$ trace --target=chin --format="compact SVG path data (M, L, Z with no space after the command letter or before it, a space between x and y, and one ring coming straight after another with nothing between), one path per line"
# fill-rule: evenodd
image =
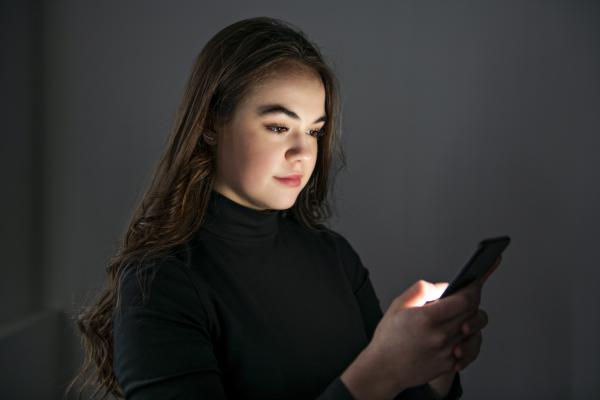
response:
M286 210L290 208L294 205L295 201L295 199L288 201L283 201L283 200L275 204L271 204L269 205L269 209L276 210Z
M295 203L297 199L298 195L294 195L282 196L275 201L272 201L266 204L269 209L278 210L286 210L292 207Z

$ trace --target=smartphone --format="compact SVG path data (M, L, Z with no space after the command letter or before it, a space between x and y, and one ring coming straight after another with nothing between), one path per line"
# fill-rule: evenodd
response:
M486 274L490 274L493 272L492 268L495 264L498 258L510 243L510 236L499 236L485 239L480 242L476 251L439 298L443 298L452 294L473 282L484 277L487 279Z

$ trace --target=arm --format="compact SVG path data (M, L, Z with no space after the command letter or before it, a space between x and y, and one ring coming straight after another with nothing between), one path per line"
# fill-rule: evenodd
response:
M452 371L452 372L445 374L441 375L438 377L428 382L428 384L435 395L440 399L441 399L447 396L451 389L456 376L456 372Z
M221 383L220 371L213 351L205 313L183 264L175 260L168 260L155 265L145 264L141 267L147 287L147 297L142 302L141 290L134 270L125 272L120 289L121 309L115 312L113 319L113 359L114 373L127 399L186 399L209 398L217 400L226 400L225 391ZM154 276L148 281L147 276Z
M442 396L440 392L435 389L431 382L426 384L407 389L400 394L394 399L401 400L442 400L455 400L460 398L463 392L460 381L460 377L458 373L453 373L453 379L448 389L443 389L448 391ZM444 379L448 379L446 375Z

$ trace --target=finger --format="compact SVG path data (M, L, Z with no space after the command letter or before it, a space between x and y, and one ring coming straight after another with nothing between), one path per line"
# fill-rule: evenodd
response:
M449 285L449 282L437 282L433 284L435 288L435 292L434 290L435 295L433 295L434 299L433 297L434 300L439 299L439 298L443 293Z
M500 263L502 259L501 255L500 257L499 255L494 264L486 274L481 278L481 282L484 283L492 273L496 270Z
M463 369L474 361L478 356L480 352L482 341L482 335L480 331L470 336L461 343L454 348L454 356L457 358L456 369L458 371Z
M475 332L479 331L485 328L489 322L488 313L481 309L480 308L475 316L463 322L461 326L461 332L465 335L470 335Z
M462 295L466 296L468 300L471 307L470 311L473 315L477 312L481 299L482 288L483 286L483 281L475 280L465 287L456 293L460 293L462 291Z
M464 318L473 314L477 311L479 305L481 294L481 282L475 281L451 295L428 304L424 305L431 319L435 323L457 323L456 319Z
M435 297L435 293L439 290L434 284L424 280L419 280L412 285L393 301L393 307L404 308L419 307L425 305L428 299Z
M450 337L453 338L448 342L453 346L463 341L468 337L483 329L488 324L488 315L484 310L479 309L474 316L467 316L462 315L451 320L443 323L440 327L443 331L448 332Z
M425 304L422 308L432 322L436 324L452 320L463 315L470 306L467 298L454 294L430 303Z
M478 335L474 335L472 340L465 344L465 347L461 348L464 354L459 353L462 357L456 359L457 361L458 367L460 370L464 369L469 365L473 363L477 358L480 352L482 341L482 337L479 333Z
M450 284L447 282L439 282L435 283L429 283L428 289L425 292L425 300L426 298L425 304L437 301L441 296L448 286Z

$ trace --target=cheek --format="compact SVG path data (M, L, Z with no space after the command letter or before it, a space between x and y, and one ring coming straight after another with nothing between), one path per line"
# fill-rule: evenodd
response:
M316 164L318 156L318 149L317 145L315 145L311 153L311 171L313 170Z
M248 155L247 162L244 173L245 180L246 179L256 183L270 178L274 175L278 173L275 162L275 158L272 153L267 152L263 153L255 152Z
M276 148L271 144L254 142L255 143L241 143L237 153L237 168L240 179L246 183L251 182L255 183L270 179L277 174L283 172L279 170L281 163L281 156Z

